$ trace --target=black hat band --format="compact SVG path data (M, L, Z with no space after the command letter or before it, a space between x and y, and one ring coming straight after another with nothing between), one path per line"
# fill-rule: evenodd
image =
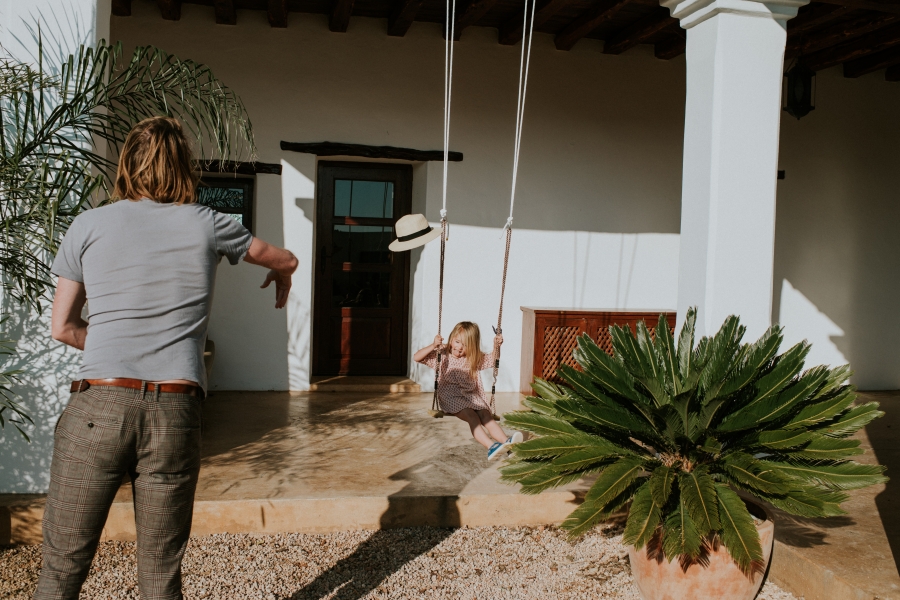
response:
M426 227L426 228L409 235L403 236L399 236L396 240L400 242L404 242L412 240L418 238L431 232L434 229L430 226Z

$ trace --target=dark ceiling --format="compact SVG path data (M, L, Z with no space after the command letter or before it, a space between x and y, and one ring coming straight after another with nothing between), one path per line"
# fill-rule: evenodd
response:
M788 64L801 62L816 71L842 64L845 77L856 77L883 69L887 81L900 81L900 3L880 2L873 0L826 0L813 2L801 8L797 17L789 21L786 55ZM639 44L652 44L657 58L667 60L685 53L685 32L656 0L537 0L534 31L554 35L557 49L568 51L582 38L604 39L604 53L619 54ZM179 20L182 3L210 6L210 18L221 24L237 25L237 9L265 11L272 27L286 27L288 12L326 14L329 18L329 28L336 32L346 32L351 16L386 18L386 35L404 36L413 21L445 23L445 0L156 0L162 19ZM464 39L467 27L497 28L499 44L515 44L521 40L523 4L521 0L458 0L455 37ZM112 13L118 16L130 16L132 1L150 2L154 0L112 0Z

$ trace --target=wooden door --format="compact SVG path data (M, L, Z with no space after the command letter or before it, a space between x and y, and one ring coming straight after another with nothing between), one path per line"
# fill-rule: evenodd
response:
M407 371L407 341L409 298L409 252L393 253L387 247L394 238L394 223L411 210L412 170L410 165L363 163L320 162L318 168L316 228L316 260L313 326L313 375L404 375Z

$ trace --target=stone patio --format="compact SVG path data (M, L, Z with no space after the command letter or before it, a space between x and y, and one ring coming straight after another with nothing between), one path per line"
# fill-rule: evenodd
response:
M204 413L204 453L197 495L193 533L198 536L219 533L325 532L417 526L541 525L560 522L577 504L587 487L582 484L535 496L525 496L497 480L499 463L487 463L484 449L472 440L465 425L455 418L433 419L428 414L431 394L347 393L218 392L207 398ZM770 576L782 587L807 600L900 599L900 581L896 557L900 557L900 480L853 493L846 517L823 520L802 520L777 513L775 558ZM900 392L863 394L861 400L877 399L887 414L861 435L868 452L860 460L881 462L900 471L900 448L894 432L900 430ZM0 497L0 537L18 542L39 543L43 498L22 495ZM108 519L104 539L131 540L135 537L129 484L122 487ZM519 394L501 394L497 408L500 413L519 408Z

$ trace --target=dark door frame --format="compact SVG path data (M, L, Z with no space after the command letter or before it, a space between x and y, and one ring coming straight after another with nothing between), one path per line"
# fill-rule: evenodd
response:
M412 201L412 166L408 164L331 161L319 161L317 165L314 280L312 323L312 375L352 374L352 367L333 369L334 360L329 354L332 331L322 324L333 318L331 274L337 267L331 263L331 244L334 221L334 179L360 179L394 181L394 201L392 225L401 217L410 213ZM410 298L410 252L392 253L391 306L397 301L401 303L399 323L392 323L390 368L380 369L378 373L362 372L358 374L406 375L408 371L408 342ZM357 312L385 310L381 309L345 309L341 312L352 310ZM353 224L353 218L344 218L345 224Z

